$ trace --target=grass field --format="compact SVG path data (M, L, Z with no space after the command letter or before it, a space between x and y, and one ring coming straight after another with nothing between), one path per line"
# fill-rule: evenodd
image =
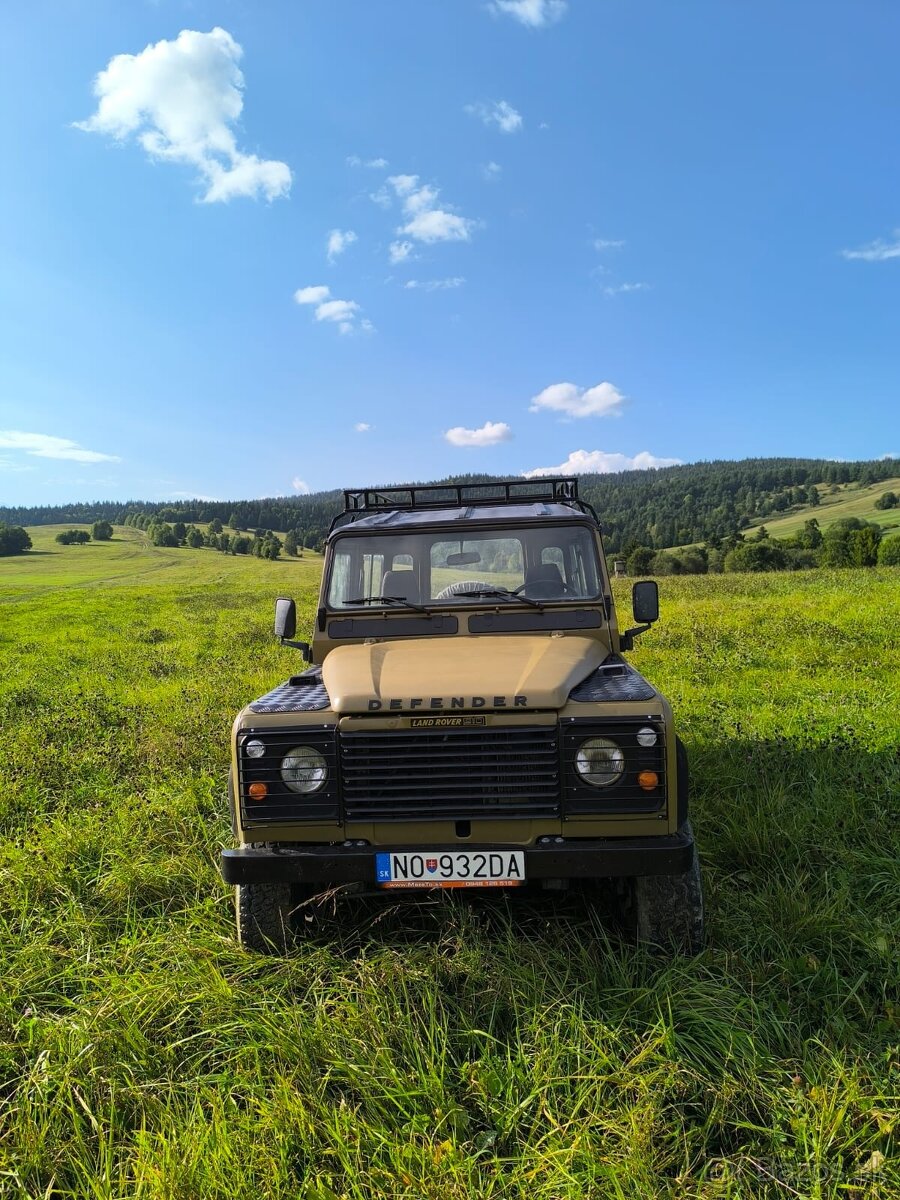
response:
M236 709L295 669L299 660L270 638L273 596L293 592L310 622L319 562L264 562L201 551L152 549L132 530L107 545L55 548L50 529L34 538L45 554L0 560L0 973L0 1196L122 1200L420 1198L889 1197L900 1194L897 1158L900 1024L897 730L900 665L900 573L894 570L678 578L661 581L663 616L633 658L671 696L692 761L694 819L708 887L709 947L697 960L661 962L622 943L582 898L362 909L283 960L245 956L234 943L230 894L217 878L217 850L230 840L224 796L229 724Z
M852 517L877 523L887 529L895 530L900 528L900 508L880 510L875 507L875 502L885 492L892 491L900 495L900 479L893 478L862 488L855 484L841 486L838 492L831 494L826 485L820 485L821 503L814 508L807 506L780 517L775 516L752 522L752 528L764 524L772 537L781 538L792 536L802 529L806 520L815 517L823 530L837 520Z

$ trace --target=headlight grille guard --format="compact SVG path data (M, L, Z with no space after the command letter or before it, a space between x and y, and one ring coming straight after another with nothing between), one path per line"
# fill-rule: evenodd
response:
M299 821L338 825L341 818L335 725L317 725L286 729L243 729L238 736L238 793L243 827L250 827ZM328 772L324 785L313 793L297 793L287 787L281 776L281 764L288 751L301 746L310 746L325 757ZM250 758L245 752L244 747L249 740L261 740L267 748L263 758ZM263 800L255 800L248 794L251 783L266 783L268 794Z
M644 716L633 718L563 718L560 722L560 734L563 768L565 816L612 813L655 813L665 808L667 792L666 749L666 732L664 720L660 715ZM604 787L587 784L576 771L575 760L579 748L585 741L598 737L611 739L622 749L625 757L625 771L621 779L609 786ZM643 790L636 780L641 771L655 771L658 777L658 785L651 791ZM637 740L638 730L651 727L657 734L657 743L651 747L641 747Z

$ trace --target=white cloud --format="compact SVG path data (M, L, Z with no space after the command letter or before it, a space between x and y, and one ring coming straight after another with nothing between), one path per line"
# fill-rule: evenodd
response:
M330 288L325 285L315 285L298 289L294 294L295 301L301 305L315 306L315 320L321 322L337 323L341 334L351 333L356 327L355 323L361 307L356 301L332 298ZM359 328L365 332L374 332L374 327L366 318L360 321Z
M18 450L35 457L89 463L121 461L119 457L82 448L77 442L68 439L42 434L17 431L0 431L0 448Z
M359 422L354 425L354 431L358 433L365 433L371 431L373 427L370 423L364 422Z
M487 421L483 426L477 429L468 429L464 427L455 427L446 431L443 436L451 444L458 447L480 447L493 445L510 440L513 432L507 423Z
M396 193L400 196L406 195L413 191L417 186L419 178L418 175L398 174L388 178L388 183L392 185Z
M309 304L318 304L326 300L330 295L330 288L324 284L317 286L308 286L297 290L294 294L294 298L297 303L302 305Z
M396 264L409 258L414 248L412 242L406 240L392 242L389 247L389 259L392 264Z
M602 239L598 238L593 241L593 246L595 250L602 252L609 250L623 248L626 244L624 240Z
M681 460L674 458L661 458L644 451L632 457L617 453L599 451L574 450L564 462L556 466L534 468L523 473L526 478L533 478L549 475L564 475L594 473L603 474L634 470L656 469L680 464Z
M169 497L173 498L177 498L198 500L206 502L220 502L219 498L192 491L185 491L174 491L169 493Z
M546 387L532 399L529 411L536 412L546 410L560 412L570 418L613 416L621 415L621 410L625 403L625 396L611 383L603 382L585 390L572 383L563 382Z
M333 262L338 256L342 254L347 247L357 241L357 236L355 232L351 230L345 231L335 229L329 232L327 243L327 257L329 262Z
M345 160L347 165L354 167L363 167L375 169L385 169L389 164L385 158L381 157L368 160L364 160L356 155L350 155Z
M332 299L316 306L315 316L317 321L326 321L340 323L352 323L360 307L356 302L339 299Z
M501 165L493 161L490 161L482 167L482 175L485 180L489 182L493 182L500 178L502 171Z
M486 126L495 125L501 132L510 133L519 131L523 126L523 119L521 114L505 100L488 103L481 102L465 106L465 111L469 114L479 117Z
M466 281L464 277L451 277L442 279L422 281L416 280L409 280L404 284L404 288L411 290L417 289L431 292L441 290L455 289L465 284Z
M419 213L398 231L422 242L429 244L440 241L469 241L475 222L445 210L435 209Z
M565 14L567 7L567 0L492 0L491 8L496 14L509 15L524 25L531 28L542 28L558 20Z
M237 196L276 198L289 194L293 175L285 163L240 152L232 129L242 115L244 78L238 64L244 51L226 30L216 27L207 34L184 29L174 41L161 40L135 55L119 54L94 79L93 91L99 102L95 114L75 126L85 131L106 134L121 142L133 135L151 158L196 166L206 186L203 202L227 201Z
M894 235L895 240L890 242L880 239L854 250L842 250L841 254L846 260L883 261L891 259L900 258L900 230L895 230Z
M302 479L298 477L293 477L291 486L295 491L301 494L307 495L311 493L310 485Z
M397 233L427 244L443 241L468 241L477 222L436 206L440 190L428 184L420 184L418 175L401 174L389 177L388 181L401 201L405 215L410 218L406 224L398 228ZM396 263L408 257L411 247L409 242L398 242L391 243L389 254L392 262Z
M606 296L611 297L622 294L627 294L642 291L649 290L650 284L643 282L625 282L618 285L613 285L607 286L603 289Z

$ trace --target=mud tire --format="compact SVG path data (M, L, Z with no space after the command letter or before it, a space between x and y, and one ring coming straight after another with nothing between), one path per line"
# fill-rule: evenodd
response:
M292 886L287 883L266 883L236 884L235 899L237 930L240 943L245 950L261 954L274 955L285 954L294 941L294 925L293 916L294 900Z
M664 951L689 956L697 955L703 948L705 939L703 894L698 852L694 843L691 865L687 872L677 875L635 876L626 881L625 900L627 924L636 942ZM691 826L687 822L682 830L691 835Z

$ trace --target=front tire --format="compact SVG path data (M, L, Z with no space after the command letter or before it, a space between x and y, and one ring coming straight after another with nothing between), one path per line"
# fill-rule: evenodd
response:
M702 950L705 938L703 894L698 852L694 842L691 863L688 871L677 875L635 876L625 881L625 899L631 930L637 943L690 956L697 954ZM691 836L691 824L687 823L682 828Z
M293 941L293 923L292 919L293 901L292 886L287 883L265 883L238 884L235 888L235 899L237 930L240 943L245 950L263 954L284 954Z

